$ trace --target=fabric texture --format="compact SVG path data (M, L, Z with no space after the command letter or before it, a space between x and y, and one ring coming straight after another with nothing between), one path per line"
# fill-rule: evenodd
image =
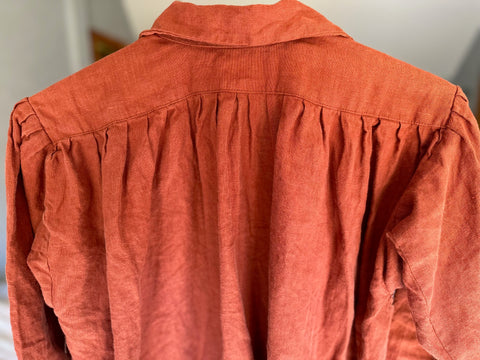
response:
M359 360L408 359L469 360L480 359L480 130L461 87L359 43L315 10L296 0L281 0L272 5L199 5L175 0L135 42L15 104L11 114L6 152L7 238L6 271L14 345L19 359L112 359L119 360L152 359L299 360L312 359Z

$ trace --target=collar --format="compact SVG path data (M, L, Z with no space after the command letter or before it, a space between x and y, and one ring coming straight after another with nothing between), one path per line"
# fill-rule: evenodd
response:
M340 36L351 38L342 29L328 20L321 14L297 0L281 0L272 4L257 4L240 6L219 4L211 5L201 5L175 0L158 17L151 28L140 33L139 37L154 35L158 35L186 43L208 46L225 47L235 47L258 46L311 37Z

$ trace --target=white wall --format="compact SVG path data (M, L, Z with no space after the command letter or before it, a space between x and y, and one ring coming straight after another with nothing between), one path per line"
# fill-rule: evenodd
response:
M340 26L356 40L432 73L450 80L456 73L480 26L480 0L332 0L305 0L304 3L315 8Z
M68 52L70 65L70 73L73 73L91 64L94 60L93 47L92 49L91 41L90 26L91 28L89 9L87 0L63 0L64 7L65 29Z
M103 34L107 35L125 43L129 43L135 41L138 37L131 28L121 5L121 0L88 0L88 11L91 27Z
M357 41L447 79L451 79L457 71L459 65L480 26L480 0L316 0L302 0L301 2L319 12L338 25ZM132 16L131 22L133 30L137 33L144 29L150 28L156 17L172 2L168 0L121 0ZM189 2L201 5L220 4L243 5L258 3L271 4L275 2L271 0L190 0Z
M0 0L0 109L1 127L0 146L4 160L5 153L8 126L11 111L15 103L22 98L33 94L61 79L70 73L70 64L65 35L64 10L62 0ZM0 277L4 276L5 265L6 231L6 214L4 168L4 161L2 161L2 176L0 196Z
M136 40L134 33L129 27L119 0L0 0L0 110L1 126L0 149L4 160L7 134L10 114L15 103L23 97L30 96L93 62L93 56L90 35L90 27L127 43ZM6 220L5 181L0 181L0 279L4 278L6 241ZM3 161L1 179L5 177Z

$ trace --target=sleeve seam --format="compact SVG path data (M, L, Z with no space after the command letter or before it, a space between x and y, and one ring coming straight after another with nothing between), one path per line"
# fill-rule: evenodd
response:
M470 147L475 147L474 143L473 145L464 135L463 136L454 124L453 117L457 116L465 121L465 122L470 123L471 119L467 118L464 114L458 112L455 108L455 104L458 98L465 100L461 92L461 87L456 84L456 90L447 122L445 128L449 129L458 136L459 136L460 140L466 144ZM476 156L475 154L476 161L480 161ZM477 121L477 127L479 124Z
M460 87L457 85L455 85L455 93L452 100L449 113L445 126L450 128L450 126L449 126L451 122L452 113L454 110L457 97L458 95L459 97Z
M409 263L405 255L397 243L391 232L387 232L386 235L392 242L397 250L400 254L405 262L414 281L419 290L422 295L423 301L424 301L428 312L427 315L430 325L438 341L444 350L451 360L454 360L449 352L438 335L430 316L430 312L431 310L425 295L422 288L417 280Z

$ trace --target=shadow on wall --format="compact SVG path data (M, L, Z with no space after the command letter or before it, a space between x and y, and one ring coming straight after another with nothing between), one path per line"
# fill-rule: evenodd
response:
M112 37L101 33L97 31L92 29L91 32L91 40L93 49L94 61L96 61L117 51L128 44Z

